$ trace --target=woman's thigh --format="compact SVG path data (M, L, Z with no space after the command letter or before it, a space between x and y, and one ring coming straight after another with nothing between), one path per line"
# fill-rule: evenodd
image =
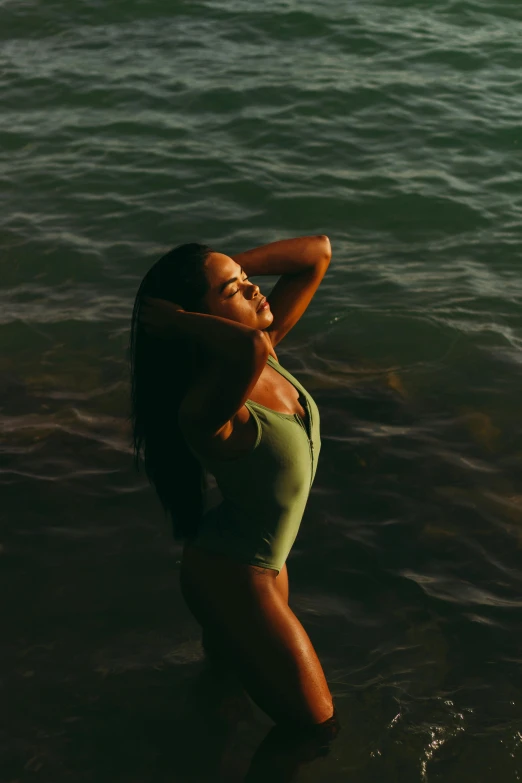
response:
M209 625L203 625L202 630L202 645L209 662L222 668L230 669L230 662L227 662L226 652L223 647L223 633L212 629ZM275 585L282 599L287 605L289 600L289 585L287 567L285 563L284 566L275 578Z
M228 612L224 618L232 657L237 668L238 675L247 691L260 707L278 723L289 721L308 724L316 724L328 720L333 715L333 702L322 667L308 635L299 620L277 592L273 591L252 602L247 621L239 622L240 617Z
M182 590L189 607L200 624L221 640L221 647L252 699L277 723L286 722L317 724L329 719L333 712L332 698L320 663L307 633L280 593L273 575L255 576L244 566L223 568L223 559L201 551L184 558L182 569Z

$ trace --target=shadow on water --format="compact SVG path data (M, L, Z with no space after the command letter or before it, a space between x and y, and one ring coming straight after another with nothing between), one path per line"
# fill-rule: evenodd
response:
M2 780L21 781L38 774L38 780L55 783L67 779L94 781L171 781L192 783L217 780L252 783L265 778L268 770L274 783L292 780L303 766L328 754L327 731L292 733L277 727L251 703L235 677L204 657L199 641L194 641L194 624L182 602L173 565L177 550L143 480L141 489L127 457L112 450L120 433L86 439L77 427L47 427L29 418L26 427L18 429L7 452L2 486L7 525L3 531L0 588L12 597L2 611L6 643L2 649L2 671L10 673L3 682L3 699L12 705L2 732L1 755ZM10 386L9 409L26 408L21 390ZM96 471L81 470L91 464Z
M276 783L291 782L302 767L314 759L326 756L336 731L292 733L274 726L267 731L267 722L253 720L251 704L234 677L205 663L200 662L156 671L135 671L104 677L102 682L84 683L72 693L41 690L36 709L34 693L29 701L31 714L25 725L10 726L11 743L2 752L3 780L23 780L37 772L39 781L79 780L136 783L259 783L268 779ZM16 727L25 735L24 741L15 741ZM76 714L70 715L72 703Z
M7 524L3 527L0 591L10 597L3 607L3 701L11 705L3 734L2 769L6 781L59 783L63 780L194 783L289 780L419 783L484 783L517 781L522 744L520 656L520 566L522 507L519 485L520 448L515 416L507 401L497 411L459 399L447 402L412 392L408 381L396 376L381 385L363 379L352 388L323 388L315 395L321 410L323 445L317 478L289 564L291 605L305 627L322 662L339 709L342 734L327 757L320 742L285 735L257 712L237 684L205 663L197 637L200 632L181 600L174 563L179 555L150 490L134 476L128 454L119 450L122 418L98 416L77 401L58 417L48 396L36 401L20 385L5 394L5 408L21 415L45 402L47 428L37 416L13 422L12 444L5 450L2 495ZM76 406L89 410L92 417L79 417Z

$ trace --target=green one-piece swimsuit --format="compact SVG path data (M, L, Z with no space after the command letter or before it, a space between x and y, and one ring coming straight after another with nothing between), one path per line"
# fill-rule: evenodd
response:
M298 380L269 355L267 360L269 364L294 385L300 393L300 400L308 414L306 423L299 414L280 413L247 398L245 403L257 427L257 436L252 450L230 461L201 455L187 440L189 447L209 473L213 474L223 498L222 502L204 514L196 537L191 540L191 545L229 556L239 562L281 571L297 535L316 471L321 444L319 411L314 400Z

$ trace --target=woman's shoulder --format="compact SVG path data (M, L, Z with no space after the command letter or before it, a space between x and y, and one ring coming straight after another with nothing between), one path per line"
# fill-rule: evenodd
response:
M258 435L257 423L246 405L243 405L218 433L210 437L203 436L190 426L190 422L184 422L180 416L180 427L185 438L194 451L204 460L231 460L240 458L253 450Z

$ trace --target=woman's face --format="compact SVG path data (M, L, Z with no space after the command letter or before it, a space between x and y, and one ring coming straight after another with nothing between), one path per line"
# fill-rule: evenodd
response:
M209 285L209 289L204 298L209 314L226 318L260 330L266 329L273 322L273 315L269 307L259 310L257 309L264 299L257 285L250 282L238 263L224 253L212 252L205 263L205 269Z

